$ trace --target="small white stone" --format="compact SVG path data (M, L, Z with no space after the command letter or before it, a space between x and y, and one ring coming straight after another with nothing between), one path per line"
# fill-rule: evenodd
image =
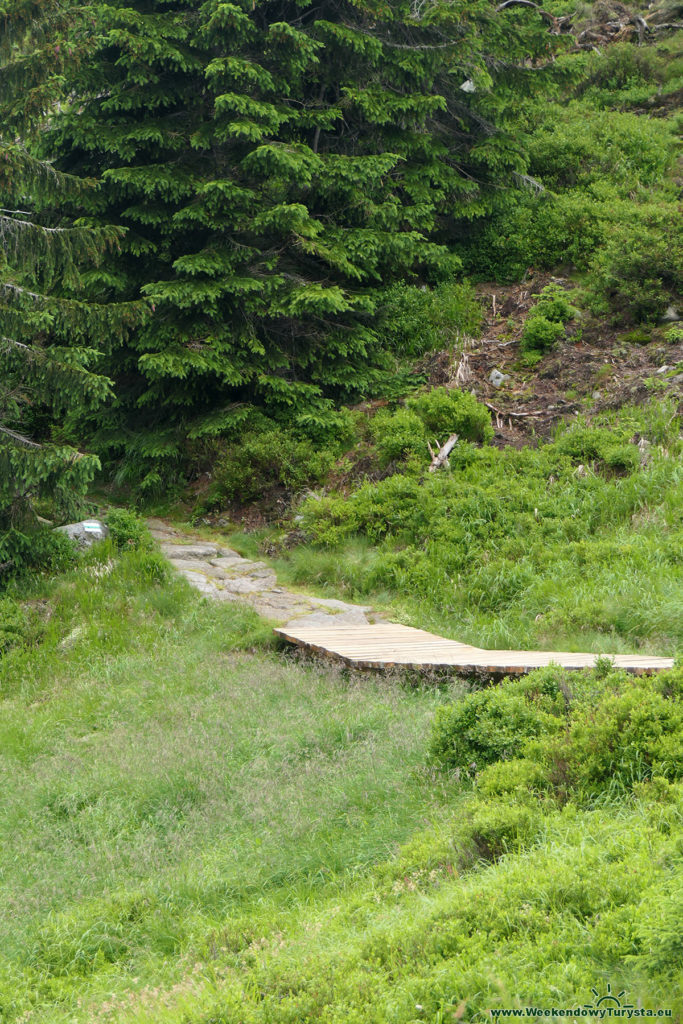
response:
M500 388L506 381L510 379L510 375L502 373L499 369L493 369L489 376L490 383L496 388Z

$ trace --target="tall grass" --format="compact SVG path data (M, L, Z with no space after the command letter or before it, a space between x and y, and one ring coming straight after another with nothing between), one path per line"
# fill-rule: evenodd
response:
M579 423L549 444L523 451L482 449L463 444L453 453L451 471L430 476L411 467L377 483L366 483L348 495L331 495L304 503L303 514L309 541L284 553L278 564L284 578L388 606L395 617L481 646L626 651L641 648L671 653L683 644L683 463L678 420L669 403L653 404L641 410L628 410L598 427ZM636 445L628 438L648 433L652 443L642 465Z
M101 1004L109 992L125 993L144 984L173 983L209 936L232 922L248 935L264 913L274 922L385 857L427 816L440 814L447 785L434 785L421 770L429 721L445 693L321 669L269 650L271 633L250 610L206 604L169 573L155 553L140 551L86 565L58 582L44 582L29 598L45 615L42 639L1 659L2 711L0 718L0 898L5 911L0 920L0 1002L4 1022L33 1009L32 1020L89 1020L89 1001Z

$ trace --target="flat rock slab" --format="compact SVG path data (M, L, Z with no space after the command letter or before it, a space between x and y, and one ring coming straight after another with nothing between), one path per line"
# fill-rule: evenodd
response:
M199 559L207 560L212 558L216 558L222 553L218 547L206 544L182 544L171 542L165 542L160 545L163 554L169 559L174 561L178 560Z
M367 625L370 620L377 617L370 607L350 604L339 600L314 597L293 592L278 584L275 572L264 562L244 558L232 549L194 539L189 539L160 520L149 520L150 533L160 542L161 551L190 584L208 598L217 601L240 601L248 605L265 618L278 623L304 621L314 625L323 625L328 622L350 625Z

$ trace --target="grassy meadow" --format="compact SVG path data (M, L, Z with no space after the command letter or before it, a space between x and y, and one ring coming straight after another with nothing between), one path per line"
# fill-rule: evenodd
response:
M163 562L150 551L126 552L118 560L106 549L70 574L42 585L30 598L34 635L27 647L15 647L0 662L2 698L0 883L5 910L0 927L0 1019L91 1020L92 1008L116 993L176 982L225 930L254 938L364 872L429 817L441 814L445 789L422 771L428 722L445 695L434 689L410 690L393 681L350 678L273 653L269 629L248 610L207 605L166 572Z
M577 420L550 442L533 447L499 449L460 442L452 454L449 473L427 474L424 463L408 455L380 480L368 480L347 492L318 493L304 500L299 509L300 543L278 545L278 531L272 527L260 536L261 550L275 548L278 572L291 584L385 607L394 618L480 647L594 651L608 653L644 651L671 655L683 646L683 485L679 415L674 402L652 400L644 406ZM258 554L258 539L253 535L234 535L230 542L246 553Z
M680 706L680 669L656 683L633 683L606 667L570 680L554 671L471 694L465 682L411 684L406 678L350 674L276 649L268 626L244 608L209 605L190 590L144 542L118 555L110 541L91 552L73 569L14 593L29 616L25 634L0 660L2 789L0 1012L3 1022L159 1021L168 1024L255 1024L484 1020L492 1007L584 1004L593 986L625 989L645 1007L669 1007L680 1020L680 900L683 755L673 739ZM572 763L572 742L586 766L596 761L581 745L594 727L597 748L615 750L614 761L557 789L552 763ZM654 738L633 717L632 698L649 706L658 729ZM477 723L464 733L454 718L473 705ZM578 736L559 754L551 747L557 736ZM495 745L503 718L509 726L505 748ZM612 701L591 725L604 694ZM475 776L463 759L479 763Z

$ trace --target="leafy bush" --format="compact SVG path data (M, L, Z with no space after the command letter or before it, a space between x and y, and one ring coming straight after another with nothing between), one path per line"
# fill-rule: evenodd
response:
M600 187L605 183L624 185L633 189L637 184L657 186L672 165L675 143L673 131L668 124L641 117L631 112L594 110L587 105L573 102L563 108L556 105L547 107L529 141L530 173L541 180L547 188L557 191L581 186L585 192L591 185Z
M144 521L138 514L131 510L122 508L116 508L108 510L105 519L111 539L118 550L127 549L138 549L149 545L151 540L149 532Z
M682 344L683 342L683 326L677 324L670 327L665 333L665 338L668 343L673 345Z
M476 771L499 760L515 757L521 752L528 738L556 732L564 727L565 700L559 688L556 674L554 670L538 676L531 676L496 687L469 694L453 705L439 707L433 725L430 746L430 759L442 767L468 772Z
M523 680L506 680L498 687L470 694L455 703L439 707L433 723L429 753L431 761L442 768L470 773L478 770L477 789L483 798L514 797L523 801L547 791L564 801L589 802L605 795L620 797L635 791L643 795L642 783L654 778L660 780L660 787L683 778L683 665L656 677L635 680L619 670L609 670L606 676L599 667L578 682L576 697L572 697L558 669L544 669L530 674ZM596 696L595 683L601 687Z
M576 315L577 310L570 302L566 292L556 284L550 284L544 288L538 297L538 301L529 314L523 329L521 340L521 352L526 353L545 353L564 335L564 325Z
M557 450L576 460L584 462L599 461L610 468L631 471L638 467L640 458L638 450L635 445L627 443L625 432L608 430L604 428L576 426L560 435L556 443Z
M214 468L214 483L207 504L219 505L222 500L245 502L264 495L276 488L294 491L321 481L333 466L336 457L333 450L316 445L311 439L298 437L293 431L274 425L247 433L227 449Z
M414 358L435 350L452 348L463 335L475 333L481 321L481 309L473 288L467 283L443 283L434 288L421 287L400 283L394 285L384 293L384 302L378 307L376 328L387 349L402 358Z
M395 461L402 460L411 455L419 455L426 457L428 451L426 430L422 420L415 412L408 408L401 408L392 413L385 410L377 414L370 423L370 432L376 446L381 463L385 465Z
M331 450L340 452L350 447L356 438L357 430L357 415L345 407L340 409L324 408L320 410L310 410L304 413L300 413L295 419L296 426L301 435L313 442L317 446L329 447ZM269 423L264 417L264 424Z
M501 801L474 800L467 808L465 821L459 832L458 838L465 846L472 844L477 858L487 861L493 861L510 852L517 852L529 844L542 828L542 817L538 809L524 804L513 804Z
M649 681L624 685L621 692L607 692L595 707L581 707L574 714L568 730L561 735L554 735L527 747L526 755L544 765L550 785L565 798L575 792L579 799L590 799L605 793L620 795L631 791L636 783L657 776L670 780L683 778L683 704L679 699L663 697Z
M0 587L9 578L23 575L29 572L42 571L63 572L76 561L77 554L75 546L65 534L56 532L48 527L19 529L13 528L0 534L0 563L8 563L0 573Z
M678 215L668 206L651 210L650 215L641 220L631 218L629 222L613 225L605 245L592 261L589 288L587 294L591 306L596 313L605 313L612 309L623 322L654 322L679 295L683 289L683 229Z
M621 337L623 341L630 344L645 345L649 344L652 339L652 333L651 328L645 328L641 326L624 333Z
M521 757L492 763L480 773L477 779L477 791L486 796L499 796L505 794L515 794L523 798L527 798L533 794L546 788L546 777L543 767L527 758Z
M623 321L653 321L680 290L683 259L677 184L671 173L675 161L677 126L666 119L648 118L624 110L595 108L618 106L623 100L618 90L627 89L633 102L643 103L654 97L653 82L662 78L660 61L652 52L626 45L584 60L586 72L577 78L579 94L588 92L580 102L526 104L520 109L518 132L525 137L528 159L526 186L500 200L488 224L473 223L457 250L469 272L488 279L518 280L531 268L543 270L566 264L587 272L589 283L588 302L599 315L614 313ZM548 349L555 340L548 328L534 327L525 350L528 358Z
M420 417L431 437L444 438L452 433L457 433L460 439L470 441L487 443L491 441L494 435L490 414L486 406L476 400L475 396L470 393L454 389L436 388L428 392L406 400L406 407Z
M543 353L551 349L560 338L565 334L564 324L549 320L544 316L530 316L525 323L522 334L520 348L523 353Z
M8 650L22 643L25 637L27 625L26 615L19 604L10 597L0 597L0 656Z
M591 53L586 74L578 89L579 95L589 91L597 90L599 94L603 92L610 96L616 92L631 88L636 84L660 83L664 77L653 50L633 46L631 43L615 43L606 48L601 54Z

